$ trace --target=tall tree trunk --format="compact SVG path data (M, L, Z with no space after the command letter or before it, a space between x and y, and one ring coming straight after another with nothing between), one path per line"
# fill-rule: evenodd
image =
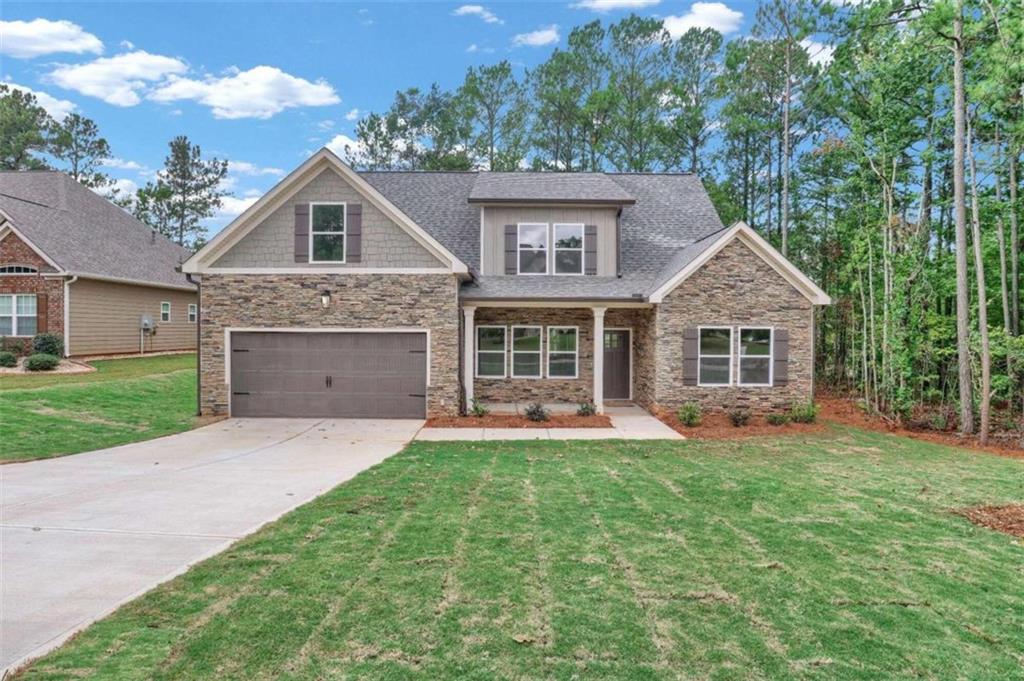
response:
M1011 144L1008 168L1009 172L1009 200L1010 246L1012 309L1012 334L1017 335L1021 334L1019 276L1020 246L1018 227L1018 205L1017 201L1018 191L1017 169L1018 165L1019 148Z
M995 132L995 141L996 169L994 174L995 190L995 197L997 205L996 218L996 225L999 255L1000 273L1000 288L1004 331L1008 335L1012 335L1012 318L1008 282L1007 257L1003 219L1003 205L1001 173L1002 173L1002 159L1000 133L998 125ZM1007 373L1012 378L1012 371L1010 367L1010 359L1008 354L1007 361Z
M782 255L788 257L789 205L790 173L790 112L792 87L791 74L791 62L792 40L787 40L785 55L785 90L783 98L781 160L782 167L781 212L780 218L781 246Z
M968 124L967 135L967 150L969 161L972 205L971 210L972 233L977 292L978 322L981 344L982 391L980 409L980 427L979 440L982 445L988 444L990 418L991 380L991 360L987 314L987 300L984 270L983 248L980 225L980 208L978 202L976 174L976 166L971 129Z

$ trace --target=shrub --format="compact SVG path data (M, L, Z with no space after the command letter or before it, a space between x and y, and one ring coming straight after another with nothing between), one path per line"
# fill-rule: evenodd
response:
M549 412L541 403L537 402L529 405L525 411L525 415L530 421L539 422L543 422L549 420Z
M700 425L702 420L702 414L700 405L694 402L682 404L677 413L677 417L682 424L688 427L695 427Z
M8 351L0 351L0 367L10 368L17 366L17 356L15 353Z
M782 426L787 424L791 420L788 414L780 412L774 412L766 415L765 418L766 422L770 425L777 426Z
M596 406L591 403L582 403L578 405L577 414L579 416L593 416L597 413Z
M54 355L45 353L37 353L29 356L25 364L26 369L30 371L47 371L52 370L58 366L60 362L60 358Z
M796 423L804 423L809 424L815 422L819 409L813 402L796 404L792 406L789 413L790 420Z
M747 425L751 417L750 411L743 409L736 409L729 412L728 416L734 427L741 427Z
M33 352L37 354L46 354L60 357L63 353L63 340L61 336L53 333L40 333L33 337L32 344Z
M481 417L486 416L489 412L488 408L481 403L477 398L473 398L472 401L470 411L471 414L476 417Z
M8 351L18 356L25 354L25 344L23 340L4 337L5 338L0 339L0 351Z

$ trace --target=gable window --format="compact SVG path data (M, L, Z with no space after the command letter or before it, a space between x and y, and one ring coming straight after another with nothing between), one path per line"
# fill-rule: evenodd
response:
M544 223L522 223L517 226L518 274L547 274L548 235L548 225Z
M554 224L554 274L584 274L584 224Z
M8 294L0 296L0 336L34 336L37 331L37 300L34 294Z
M346 203L312 203L310 211L310 263L345 263L345 253Z
M548 327L548 378L578 378L578 327Z
M772 381L773 333L771 328L739 328L739 385L746 386L770 386Z
M195 323L197 320L197 304L189 304L187 311L187 318L189 323Z
M0 267L0 275L21 274L34 274L38 273L38 269L32 266L20 265L4 265Z
M702 386L726 386L731 384L732 362L732 327L700 327L699 332L699 367L698 384Z
M170 322L171 318L171 303L166 301L160 303L160 318L161 322Z
M541 350L542 352L542 326L512 326L512 378L540 378L542 374Z
M506 328L502 326L477 326L477 338L476 375L480 377L497 378L506 378Z

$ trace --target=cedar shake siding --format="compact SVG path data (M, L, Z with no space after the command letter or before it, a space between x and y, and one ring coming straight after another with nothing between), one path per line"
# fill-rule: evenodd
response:
M59 277L44 277L43 274L55 272L54 268L50 265L14 233L10 233L0 241L0 266L11 265L31 266L39 271L35 274L22 274L0 275L0 294L35 294L37 298L37 332L46 332L63 334L63 280Z

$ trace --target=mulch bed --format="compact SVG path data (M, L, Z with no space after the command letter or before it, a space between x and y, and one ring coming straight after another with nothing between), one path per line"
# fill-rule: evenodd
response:
M761 417L752 417L746 425L738 427L733 425L727 414L721 413L703 414L701 425L693 427L684 426L678 419L675 413L669 412L656 413L657 418L674 430L688 438L716 440L728 440L777 435L818 433L824 431L826 426L820 423L809 424L795 423L788 423L784 425L770 425Z
M958 509L953 512L964 517L973 523L987 528L1017 537L1024 538L1024 504L1012 504L1001 506L981 506Z
M24 363L27 358L20 358L17 367L0 367L0 375L38 375L90 373L96 371L95 367L76 360L62 359L55 369L44 371L29 371L25 368Z
M606 415L580 416L573 414L551 414L547 421L537 422L532 421L521 415L490 414L482 417L472 416L438 417L428 419L425 426L429 428L611 428L611 419Z

